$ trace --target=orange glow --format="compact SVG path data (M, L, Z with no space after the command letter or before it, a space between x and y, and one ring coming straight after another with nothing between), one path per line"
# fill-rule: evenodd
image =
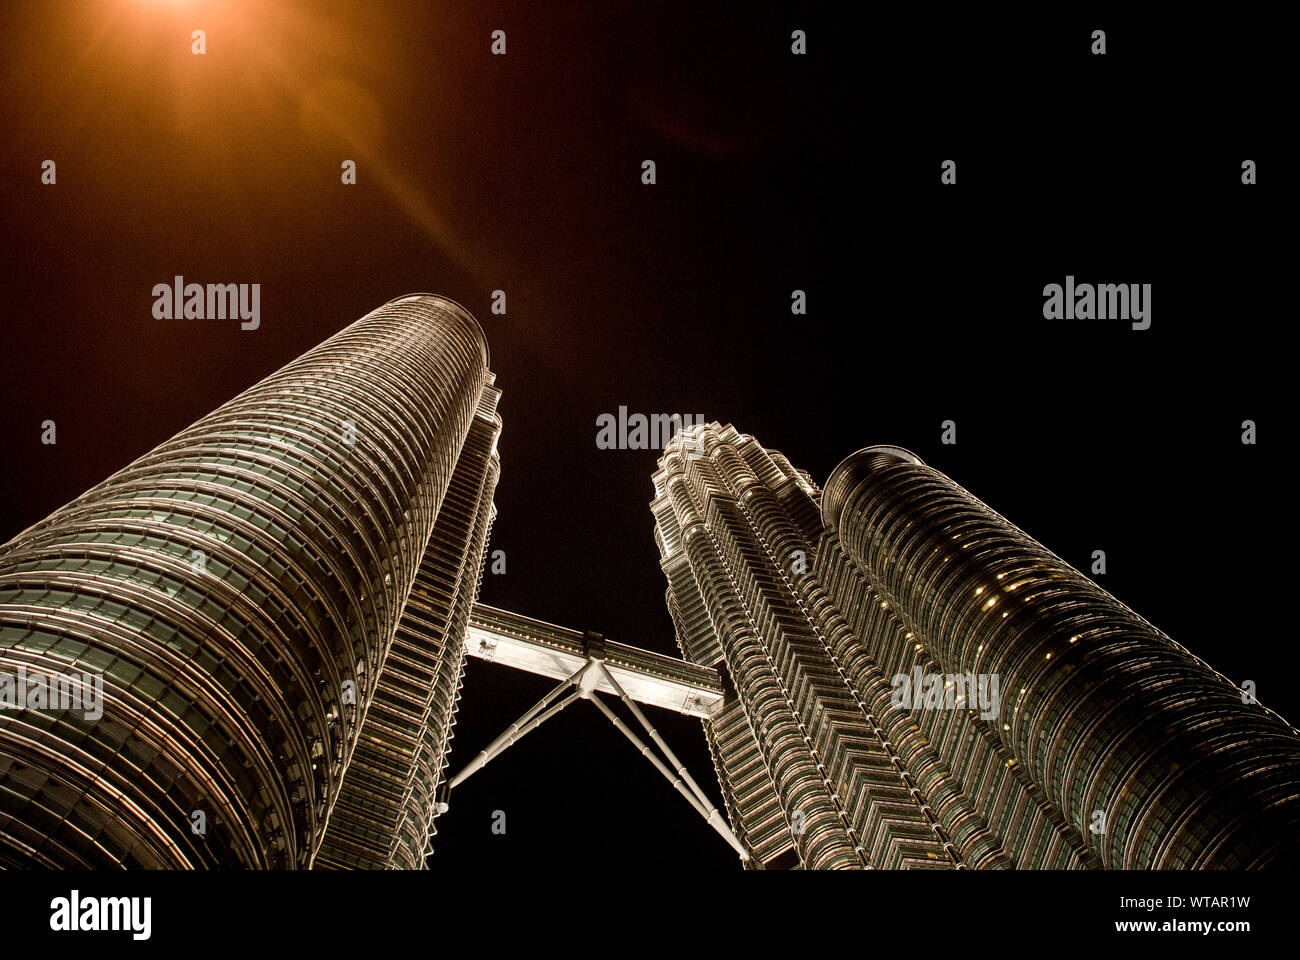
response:
M451 256L463 251L433 199L393 162L388 135L393 123L380 105L404 100L387 67L395 28L379 27L377 43L357 44L355 27L345 16L364 16L364 4L341 14L301 0L104 0L70 7L29 33L45 39L20 53L15 69L23 75L44 76L47 63L62 63L65 68L34 96L30 109L56 117L70 134L90 136L137 159L141 170L156 168L159 153L180 165L187 181L226 191L246 203L248 180L289 164L304 166L295 157L262 155L268 143L284 142L284 130L298 130L301 144L336 170L345 158L357 162L359 177L381 188L397 209ZM203 53L196 51L195 31L202 31Z

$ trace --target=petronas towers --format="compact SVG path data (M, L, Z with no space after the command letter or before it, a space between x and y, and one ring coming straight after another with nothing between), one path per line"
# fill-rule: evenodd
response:
M687 660L719 669L730 696L704 726L730 817L756 868L1249 868L1300 863L1300 738L1291 726L939 472L900 447L870 446L840 463L820 492L809 476L733 427L713 424L688 430L668 446L654 479L656 535L678 642Z
M464 307L442 297L415 294L383 305L0 547L0 867L273 868L423 868L449 788L568 703L614 693L670 761L652 761L751 868L866 869L1252 868L1300 863L1300 735L1287 723L945 476L900 447L871 446L843 460L820 489L809 474L728 424L690 424L670 437L654 476L654 534L682 661L477 604L499 470L499 395L482 330ZM455 779L445 770L467 653L564 681ZM729 825L635 703L701 717ZM642 753L650 746L596 697L599 708Z

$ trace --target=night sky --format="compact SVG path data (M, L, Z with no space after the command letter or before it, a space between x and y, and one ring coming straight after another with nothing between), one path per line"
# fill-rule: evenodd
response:
M1277 142L1295 118L1279 106L1267 21L1131 24L1097 10L1051 20L982 13L950 18L928 7L859 21L833 6L580 3L351 3L88 0L6 4L0 37L3 344L0 351L0 540L6 540L373 308L407 292L438 292L466 304L486 330L502 396L501 474L491 548L507 552L506 575L484 575L482 601L661 652L676 653L648 506L657 452L596 449L596 420L603 412L682 413L733 423L823 482L838 461L869 443L905 445L1085 573L1094 549L1107 551L1106 590L1294 722L1300 699L1285 670L1295 641L1274 613L1290 592L1272 558L1293 526L1280 449L1294 438L1280 407L1293 311L1279 240L1293 231L1277 191L1290 176ZM577 704L457 789L435 840L434 868L580 861L684 874L739 869L734 855L589 704ZM554 683L470 660L450 763L453 773ZM1069 275L1088 283L1152 283L1152 328L1135 332L1122 320L1044 320L1042 288ZM155 320L152 287L178 274L197 283L260 283L261 328L242 332L237 320ZM657 712L651 717L707 789L717 793L698 721ZM1089 54L1091 30L1108 30L1107 56ZM808 316L791 316L792 290L807 291ZM940 163L957 161L957 185L940 185ZM1241 444L1242 420L1258 422L1258 445ZM1259 184L1241 184L1242 160L1257 161ZM790 54L793 29L807 31L808 54ZM957 422L957 444L940 444L940 423ZM57 445L39 442L45 419L57 422ZM343 160L357 161L357 184L341 184ZM506 316L489 312L495 289L507 292ZM206 30L206 54L191 54L192 30ZM43 160L57 162L57 184L41 184ZM495 29L507 33L506 56L489 51ZM505 836L489 831L494 809L507 813ZM657 184L640 182L645 159L657 162Z

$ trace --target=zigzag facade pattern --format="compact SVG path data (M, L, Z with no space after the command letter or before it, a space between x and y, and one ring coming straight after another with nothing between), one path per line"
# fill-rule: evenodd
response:
M865 663L845 658L853 646L846 620L812 575L820 530L816 487L781 456L732 428L714 424L685 431L693 456L679 440L670 445L655 476L654 513L663 569L669 582L667 599L683 654L695 662L719 668L729 679L735 696L705 728L731 819L760 868L935 868L989 865L1000 858L977 816L910 730L901 729L911 718L888 715L888 682ZM795 574L797 555L808 565Z
M1300 761L1296 731L1272 711L1242 701L1242 691L949 480L900 448L875 446L850 457L833 472L824 494L785 458L731 427L715 423L686 429L667 446L654 478L656 537L668 586L666 601L684 657L722 672L729 691L721 711L703 723L728 812L756 868L1124 869L1257 867L1294 862ZM992 717L958 698L950 709L907 709L893 697L892 677L922 675L997 675L1003 692Z

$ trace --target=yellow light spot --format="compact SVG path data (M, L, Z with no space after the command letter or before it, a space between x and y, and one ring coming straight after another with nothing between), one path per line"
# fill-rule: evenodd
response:
M976 588L975 593L977 595L981 594L983 592L984 588L983 586Z

